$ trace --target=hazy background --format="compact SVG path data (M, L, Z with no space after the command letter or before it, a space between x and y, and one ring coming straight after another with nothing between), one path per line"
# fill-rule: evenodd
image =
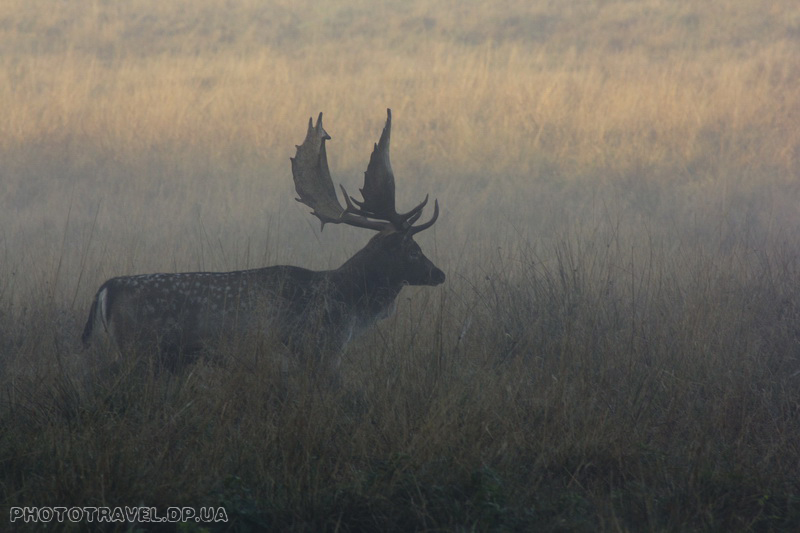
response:
M610 226L631 239L656 239L667 246L717 248L734 240L756 248L797 235L800 83L800 9L792 2L578 2L565 5L542 2L259 2L61 2L9 0L0 7L0 199L0 236L5 296L24 296L47 284L57 306L85 308L94 289L107 276L157 270L232 269L289 261L317 268L335 267L368 239L364 231L332 227L321 236L306 209L295 202L288 159L303 139L308 117L324 111L333 177L355 194L389 106L394 110L393 163L398 181L398 208L406 208L430 193L444 209L435 229L420 237L426 250L454 275L485 261L492 250L522 242L537 243Z
M6 505L225 505L231 515L257 529L490 530L796 530L800 525L800 290L800 7L795 0L484 1L258 0L82 1L4 0L0 9L0 426L0 482ZM176 377L99 370L84 359L76 344L94 292L107 277L157 271L232 270L284 263L334 269L367 242L370 231L320 225L294 197L289 160L305 136L308 118L324 111L332 178L355 195L389 107L393 110L392 159L401 211L430 195L442 205L438 223L416 239L449 277L441 288L404 288L397 314L351 345L343 367L345 392L301 394L288 403L277 400L265 369L202 365Z

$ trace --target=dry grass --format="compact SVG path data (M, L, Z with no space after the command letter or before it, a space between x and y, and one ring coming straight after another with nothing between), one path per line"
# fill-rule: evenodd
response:
M236 529L268 527L279 530L794 530L800 527L800 338L798 334L800 257L800 91L800 9L791 1L666 2L438 2L260 2L59 2L10 0L0 6L0 421L0 487L4 505L225 505ZM424 250L449 274L444 288L404 290L397 315L349 348L341 391L319 390L296 374L288 401L274 392L275 369L248 343L231 350L229 364L200 363L177 376L162 376L134 363L93 361L75 345L93 291L108 276L151 271L224 270L286 262L322 269L336 266L365 242L364 232L330 227L323 235L293 195L288 162L310 116L324 110L333 178L355 191L388 106L394 110L393 160L401 209L430 192L444 207L437 226L419 237Z

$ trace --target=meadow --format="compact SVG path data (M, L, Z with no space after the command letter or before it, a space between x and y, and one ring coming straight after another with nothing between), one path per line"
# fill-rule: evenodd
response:
M223 506L230 520L223 524L159 524L163 531L789 531L800 530L800 17L796 2L623 0L443 2L403 1L102 1L7 0L0 5L0 428L0 521L16 506ZM369 231L320 225L295 198L289 163L311 117L324 112L332 179L355 193L388 108L393 110L392 163L397 179L398 209L406 210L429 193L443 208L437 224L416 239L449 278L441 287L404 288L396 314L350 345L344 357L341 388L318 388L301 372L291 374L288 397L276 393L277 369L257 341L230 347L225 362L201 360L175 374L108 354L83 351L79 339L94 291L108 277L137 273L240 269L277 264L334 269L366 243ZM105 530L152 530L153 524L105 524ZM49 524L51 530L79 531L87 524Z

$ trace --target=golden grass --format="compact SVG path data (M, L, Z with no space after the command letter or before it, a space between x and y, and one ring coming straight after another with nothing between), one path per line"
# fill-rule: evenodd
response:
M503 529L576 530L794 529L800 522L797 440L798 274L800 117L800 11L795 2L531 2L327 2L198 1L62 2L11 0L0 4L0 369L0 423L0 475L4 505L225 504L240 526L319 530ZM437 226L418 237L424 249L449 276L444 288L403 291L397 315L350 348L342 391L314 391L283 403L271 386L275 371L243 345L230 365L199 364L181 376L150 374L127 362L111 367L86 360L76 343L93 291L108 276L141 272L247 268L280 262L324 269L336 266L366 241L363 232L333 226L323 232L294 198L288 160L305 134L307 117L324 111L333 177L354 193L389 106L394 110L393 160L401 209L430 192L444 208ZM292 390L307 390L302 375Z
M798 13L789 1L765 11L744 1L717 8L659 3L586 5L584 10L513 4L499 11L491 6L432 10L390 2L378 15L368 6L353 3L307 17L303 6L242 2L227 10L194 4L134 2L119 7L98 3L91 9L10 3L4 20L8 53L3 55L1 143L7 170L6 189L14 207L28 202L32 189L58 190L45 209L59 228L66 219L64 195L79 199L71 220L89 220L97 207L89 199L129 196L128 205L141 205L162 188L193 196L198 188L209 193L197 199L212 213L216 205L239 204L244 220L277 212L287 196L287 159L302 136L305 118L322 110L334 139L330 151L336 177L354 188L386 106L396 112L395 165L401 180L400 199L408 205L423 191L447 197L449 209L492 210L492 197L511 202L539 194L541 180L575 181L584 186L632 181L668 188L677 180L681 194L711 198L749 171L770 173L769 185L787 186L798 173L798 110L796 40ZM52 168L35 166L46 160L69 176L53 187ZM252 193L221 200L239 186ZM16 221L29 212L5 211ZM116 223L100 213L100 226ZM227 28L228 37L217 35L212 28ZM741 31L726 34L729 25L741 25ZM263 194L261 185L281 194Z
M417 159L453 166L524 169L532 153L542 151L564 161L616 167L663 162L665 158L693 159L707 129L726 135L719 141L746 151L742 157L770 159L792 169L797 135L790 118L797 108L794 40L779 35L794 29L778 27L740 51L725 41L709 48L670 48L685 34L648 35L653 19L680 29L682 20L702 13L672 14L676 21L610 8L600 10L629 22L614 34L634 44L613 49L597 35L597 47L578 51L575 46L551 52L547 43L538 46L523 39L472 43L463 38L444 41L438 32L410 32L418 41L406 36L401 23L416 20L406 12L399 23L392 20L396 4L379 18L390 21L387 35L357 34L363 23L355 6L341 28L355 34L325 41L313 35L332 30L319 20L297 25L296 46L276 47L269 42L257 47L258 19L246 20L258 2L239 2L236 9L215 12L211 6L193 10L195 17L180 25L181 3L132 2L116 8L97 4L94 11L65 6L37 10L27 34L19 12L31 11L19 5L9 11L12 45L3 60L6 77L1 93L7 105L3 111L3 144L69 137L136 152L159 144L188 143L229 151L235 146L252 148L264 154L286 149L286 138L302 118L321 108L332 115L345 139L372 133L367 126L386 105L394 107L417 142L405 141ZM210 12L235 20L237 32L231 42L190 28L213 23L202 18ZM580 29L598 31L621 22L575 18ZM360 165L361 149L342 153L347 167ZM776 21L798 16L788 2L773 15ZM459 14L441 10L431 16L441 25ZM52 43L52 48L37 54L32 43ZM117 49L105 58L103 41L113 42ZM727 20L723 17L710 29L719 31ZM523 21L526 9L520 4L516 15ZM569 18L556 10L549 17ZM304 8L292 7L295 17ZM747 25L757 27L759 16Z

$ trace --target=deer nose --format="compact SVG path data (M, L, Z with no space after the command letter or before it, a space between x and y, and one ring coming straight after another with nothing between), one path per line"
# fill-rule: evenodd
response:
M445 281L446 277L445 273L441 270L437 268L434 268L431 273L431 280L433 285L437 285L442 283Z

